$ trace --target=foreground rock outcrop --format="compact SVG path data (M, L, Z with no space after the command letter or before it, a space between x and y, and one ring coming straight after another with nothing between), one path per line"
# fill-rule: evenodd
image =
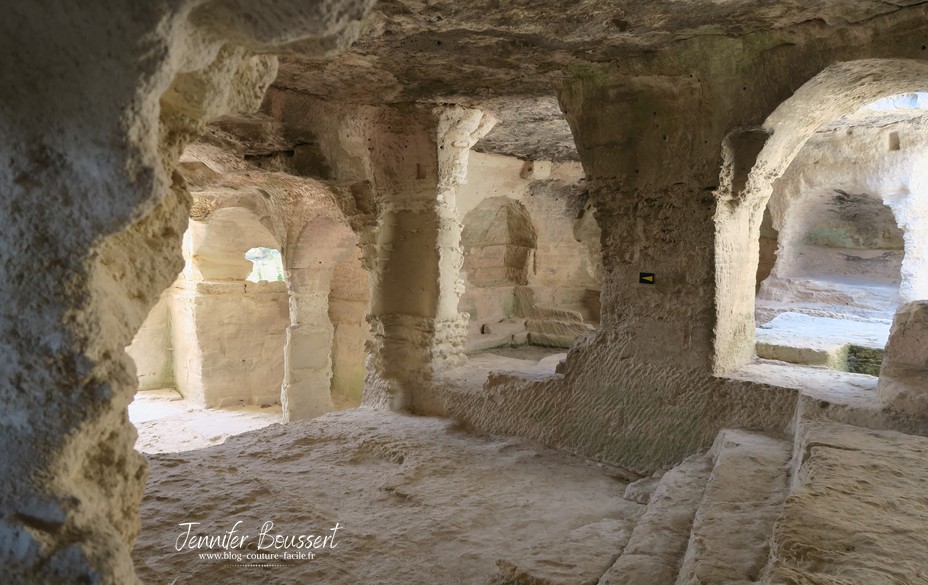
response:
M926 359L925 349L928 342L928 301L920 301L904 305L896 314L881 371L878 389L881 400L895 410L923 418L928 414L928 396L926 392L925 381L928 374L928 359Z
M351 41L370 2L349 0L337 3L282 2L258 9L240 2L166 2L149 5L51 3L9 6L0 24L0 45L5 56L0 93L2 223L0 257L5 279L0 314L0 394L4 409L0 430L8 447L0 458L0 560L7 583L89 582L123 584L138 582L128 553L139 530L138 511L147 470L143 458L131 448L136 435L125 413L137 385L132 364L124 349L153 305L181 268L180 239L186 227L192 201L174 167L185 145L201 134L207 121L226 113L255 109L278 70L274 52L287 45L318 57Z

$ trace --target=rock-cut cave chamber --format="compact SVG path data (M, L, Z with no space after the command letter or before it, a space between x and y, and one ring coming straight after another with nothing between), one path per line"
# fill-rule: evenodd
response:
M179 0L147 6L55 2L9 6L0 27L4 66L0 71L0 271L0 431L7 447L0 456L0 583L293 583L629 585L907 585L927 582L928 306L928 4L916 2L525 2Z
M273 87L262 109L250 116L216 120L181 156L178 168L193 196L192 215L183 239L184 269L151 310L127 350L137 368L140 389L129 415L140 429L139 449L160 451L212 444L231 434L277 422L298 420L361 405L365 376L365 344L373 339L368 321L372 292L371 267L342 207L346 201L329 173L311 174L338 164L324 158L323 149L290 144L280 134L287 131L270 113L270 104L294 98ZM560 142L538 142L534 147L554 160L523 160L511 155L485 152L478 139L466 156L466 182L456 188L445 229L458 230L458 264L447 267L457 284L444 293L459 296L456 308L467 324L454 350L469 357L469 366L451 374L462 384L479 391L490 371L502 369L540 375L553 373L576 337L593 331L598 323L602 265L598 229L566 120L561 116L551 122L561 133ZM274 145L259 152L247 141L263 130L262 144ZM299 194L299 209L281 208L279 200L295 196ZM540 107L557 108L552 97L536 100ZM414 295L413 282L404 282L403 294ZM239 156L236 166L222 166ZM402 261L415 264L415 255Z

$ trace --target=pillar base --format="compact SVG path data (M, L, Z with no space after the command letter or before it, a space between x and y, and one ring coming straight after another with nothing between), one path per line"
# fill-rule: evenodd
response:
M369 317L373 337L368 346L368 370L362 404L368 407L440 416L446 414L437 396L432 383L436 372L464 365L467 359L464 353L467 337L467 325L469 317L465 312L452 319L442 320L399 314Z

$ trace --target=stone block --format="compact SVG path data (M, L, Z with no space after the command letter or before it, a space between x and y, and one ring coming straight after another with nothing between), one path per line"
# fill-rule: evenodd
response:
M903 306L897 311L891 330L878 386L878 393L881 401L895 410L911 415L923 417L928 416L928 301L916 301Z

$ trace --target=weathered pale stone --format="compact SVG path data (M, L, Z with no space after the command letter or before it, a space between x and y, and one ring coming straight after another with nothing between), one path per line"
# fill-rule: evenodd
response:
M922 495L925 474L922 462L928 443L925 438L888 431L874 431L826 421L806 420L797 431L797 470L794 477L795 486L775 527L771 543L771 565L763 580L772 584L790 583L835 585L848 582L898 584L920 582L926 570L925 558L912 536L923 534L928 517L928 508Z
M903 306L897 311L890 334L879 382L878 389L879 398L883 403L897 411L924 418L928 415L928 334L928 301L918 301Z
M339 263L348 260L357 239L348 226L326 216L314 217L311 212L299 207L312 205L312 200L297 200L296 207L289 216L291 228L295 235L285 250L284 262L289 296L290 324L287 328L283 383L281 387L281 403L285 422L318 416L334 409L331 391L333 360L333 342L335 327L330 315L330 299L332 278Z
M889 323L885 321L865 321L817 317L796 313L784 312L757 329L757 357L801 364L820 365L843 371L858 371L853 358L863 351L869 351L881 356L889 335Z
M184 397L199 405L213 408L240 403L271 404L279 402L279 389L284 373L283 349L287 322L287 294L283 283L243 283L225 282L184 283L174 288L171 297L172 348L175 376L174 385Z
M366 321L370 299L369 274L362 268L360 251L358 247L349 259L337 264L332 278L329 299L329 317L335 329L333 338L332 357L332 387L333 400L336 404L355 405L360 404L365 378L365 343L370 337L369 327Z
M624 498L643 504L648 504L661 479L662 473L658 472L653 476L640 479L628 484L625 491Z
M536 180L543 180L549 178L551 174L552 166L551 161L545 160L536 160L527 162L523 166L520 176L525 179Z
M712 466L712 459L704 455L695 455L663 475L650 499L647 509L635 527L627 544L618 559L599 579L599 585L662 585L673 583L683 559L693 519L703 494Z
M723 430L717 437L710 454L714 461L712 472L707 484L705 493L694 518L689 543L675 585L699 585L707 583L745 584L759 582L769 556L769 538L787 496L790 465L791 445L785 441L758 434L735 430Z
M865 106L820 129L807 141L786 172L774 184L765 219L769 236L775 237L776 261L769 259L763 283L759 282L758 303L768 315L786 309L888 318L900 303L926 297L922 280L927 216L919 193L922 189L925 118L917 108L894 110ZM886 149L887 134L901 131L910 137L899 151Z
M587 321L599 321L598 292L601 276L601 260L599 252L599 231L591 211L578 211L583 202L579 185L583 175L579 166L555 165L547 161L520 162L502 156L471 155L469 172L474 178L459 189L457 201L464 228L463 232L465 288L460 305L480 327L514 316L532 317L535 304L581 312ZM539 344L568 347L580 332L590 331L592 326L571 331L562 328L562 334L536 338ZM532 294L526 301L514 301L511 290L503 291L501 286L531 286ZM473 347L486 347L487 339L475 340ZM525 172L529 166L545 175ZM577 294L564 294L567 289L582 291ZM535 344L526 332L525 339Z
M0 131L4 138L0 182L4 203L1 261L6 279L21 284L4 289L0 319L2 372L3 436L10 448L3 453L0 488L0 547L4 580L11 583L90 582L128 584L137 582L128 553L136 535L145 464L133 450L134 432L126 417L126 406L137 386L125 349L152 306L181 269L180 239L186 227L190 198L173 167L185 145L202 131L205 122L227 112L254 109L276 72L276 58L253 53L309 40L300 50L317 56L353 37L369 1L346 0L340 3L283 1L259 8L240 2L176 2L136 5L59 3L11 6L0 23L0 44L6 56L0 93ZM27 258L42 258L44 270L29 270Z
M462 363L466 331L466 316L458 314L458 300L462 288L459 278L462 261L460 242L461 225L456 216L455 188L465 181L469 148L492 127L494 119L474 110L459 108L437 108L433 110L389 111L387 120L405 116L403 126L374 126L375 135L382 139L405 141L414 148L409 158L373 161L373 176L386 209L377 222L376 233L378 270L372 283L371 321L373 337L364 402L425 412L441 412L437 402L421 389L428 386L433 369ZM389 177L388 181L377 182L377 176Z
M521 3L385 2L362 23L369 1L244 3L240 0L175 1L138 5L55 3L9 5L0 24L0 48L5 58L0 89L1 265L7 286L0 289L0 431L5 442L0 483L0 557L8 581L135 583L128 550L138 530L137 511L145 471L124 412L137 383L124 348L181 267L179 248L189 215L199 222L220 209L227 190L249 191L287 260L291 334L332 326L325 284L347 248L326 240L334 259L301 254L320 217L350 232L373 283L368 404L448 414L478 431L521 435L647 473L707 447L721 428L745 426L776 433L788 428L796 407L796 392L720 376L750 361L754 348L754 290L761 219L774 180L785 172L811 134L841 114L884 95L924 89L926 5L918 2L704 3L557 1L528 9ZM460 312L462 187L470 151L490 130L492 111L517 113L492 144L500 153L556 162L574 158L561 115L567 120L586 179L582 185L553 163L550 178L524 185L520 161L495 194L517 184L530 217L551 213L559 222L536 222L535 269L524 274L535 306L579 314L589 292L601 290L600 330L574 341L562 371L544 376L493 375L478 392L441 385L441 369L463 364L468 321ZM331 371L325 366L288 372L283 397L302 416L326 410ZM198 278L237 280L248 264L232 257L203 259ZM285 54L283 72L259 117L248 118L278 71L273 53ZM231 112L187 155L184 146L206 130L206 122ZM910 138L886 136L888 152L906 152ZM362 28L364 35L356 51L333 58ZM506 269L527 268L520 252L508 255ZM555 129L549 148L539 144L537 128ZM183 172L204 196L191 204ZM917 263L902 268L916 284L923 277ZM524 144L513 144L520 126L533 126ZM226 287L205 281L199 292L206 296ZM637 284L642 271L656 274L654 285ZM577 285L564 292L564 264ZM917 205L902 224L922 217Z
M204 530L214 527L228 531L229 506L216 506L212 485L234 486L238 494L234 504L240 532L250 534L253 542L262 524L272 517L277 531L329 529L339 521L338 547L315 551L315 559L270 568L279 582L317 580L336 585L379 583L388 585L465 583L479 585L497 577L503 564L550 582L575 585L578 575L593 583L622 547L644 506L622 499L623 483L602 469L531 442L509 437L478 437L461 432L452 421L362 409L327 414L319 420L271 426L205 450L153 455L152 477L142 513L144 526L134 556L147 583L166 577L195 583L240 582L245 569L233 563L209 563L192 560L197 551L163 553L165 540L173 544L178 532L174 515L179 504L198 512ZM560 562L550 563L555 550ZM276 472L267 473L272 460Z
M159 299L148 315L126 351L132 358L135 365L140 390L168 388L174 387L174 355L172 345L172 332L170 312L171 296L169 288Z

